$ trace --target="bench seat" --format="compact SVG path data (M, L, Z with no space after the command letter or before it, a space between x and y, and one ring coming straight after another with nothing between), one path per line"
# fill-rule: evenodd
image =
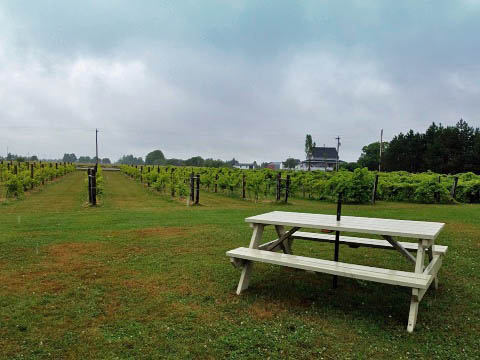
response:
M235 259L241 259L249 261L255 261L295 268L310 271L324 273L363 280L371 281L420 289L427 289L432 280L432 276L427 274L418 274L410 272L399 271L346 263L337 262L326 260L286 254L269 251L241 247L227 252L226 255Z
M357 246L377 248L390 249L394 250L395 248L386 240L364 238L345 236L340 236L340 244L345 244L353 247ZM297 231L292 236L292 238L324 242L335 243L335 235L321 233L303 232ZM406 250L414 252L418 251L418 243L414 242L399 242ZM434 249L433 253L437 255L445 255L448 249L448 246L438 245L434 245Z

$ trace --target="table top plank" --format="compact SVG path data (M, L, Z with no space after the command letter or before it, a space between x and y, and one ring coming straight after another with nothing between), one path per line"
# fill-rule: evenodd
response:
M432 240L436 238L444 226L444 223L406 220L360 217L346 216L342 216L340 221L337 221L335 215L305 213L276 211L271 212L250 217L244 220L249 223L257 223L269 225L276 225L293 226L305 228L322 229L383 235L398 236L407 238L426 239Z

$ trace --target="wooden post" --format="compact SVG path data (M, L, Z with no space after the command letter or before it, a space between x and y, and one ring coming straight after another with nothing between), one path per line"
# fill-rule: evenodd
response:
M88 189L89 203L91 204L93 200L92 199L92 180L91 169L89 168L87 169L88 183Z
M214 192L217 193L218 179L218 174L216 174L215 179L215 188Z
M438 204L440 201L440 194L439 192L435 192L434 197L435 195L435 200ZM441 177L439 175L438 177L438 183L442 182L441 181Z
M456 176L454 177L454 181L451 191L451 196L454 200L456 197L456 190L458 183L458 179L460 179Z
M160 166L157 166L157 173L160 173Z
M280 171L277 175L276 184L276 201L279 201L281 196L281 173Z
M290 176L288 173L286 177L286 181L285 198L285 203L288 203L289 191L290 191L289 187L290 189Z
M338 263L339 255L339 243L340 231L336 231L335 236L335 242L334 257L334 261ZM337 215L336 220L339 221L341 220L341 210L343 193L339 193L338 195L337 210ZM335 275L333 278L333 288L337 288L338 277Z
M190 200L192 204L194 201L194 174L193 171L190 175Z
M143 182L143 166L141 166L140 171L140 178L142 184Z
M171 171L171 186L172 184L171 192L171 196L174 197L175 197L175 187L173 186L174 184L173 179L174 175L172 174L174 174L174 170L176 169L172 168Z
M196 179L196 189L195 204L199 204L200 185L200 174L197 174Z
M13 174L15 174L15 176L18 172L18 166L19 165L15 164L13 170L14 168Z
M376 199L376 195L378 184L379 176L377 173L375 176L373 191L372 194L372 201L371 199L372 204L375 204Z
M30 176L33 181L34 178L34 164L31 164L30 167ZM34 184L32 180L31 187L33 189Z
M246 197L246 176L247 175L243 174L242 179L242 198L245 199Z
M96 172L94 169L92 172L92 205L95 206L96 206Z

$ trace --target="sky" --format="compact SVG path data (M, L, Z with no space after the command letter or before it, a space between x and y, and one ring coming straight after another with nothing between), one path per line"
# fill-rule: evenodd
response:
M305 136L310 133L317 145L336 146L335 136L341 137L340 160L356 161L364 145L378 141L383 127L385 141L407 130L424 131L433 122L452 125L462 118L472 126L480 127L480 0L390 1L281 1L211 0L193 1L128 0L34 1L0 0L0 153L33 154L43 158L60 158L66 153L95 156L95 128L99 128L99 156L116 160L126 153L144 157L151 150L161 149L167 158L211 157L227 160L234 158L242 162L284 161L288 157L304 159Z

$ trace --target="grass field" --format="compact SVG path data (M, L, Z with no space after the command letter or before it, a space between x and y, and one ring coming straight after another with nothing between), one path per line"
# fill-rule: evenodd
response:
M310 274L264 264L256 264L250 288L239 297L234 294L240 273L229 264L225 251L248 244L252 231L244 221L245 217L273 210L335 213L335 205L316 201L293 200L291 205L257 203L202 193L201 206L187 207L182 203L164 198L119 173L104 172L105 193L98 208L85 207L86 191L83 174L77 171L21 200L0 205L0 358L110 359L145 358L187 358L406 359L480 359L480 205L427 205L392 203L359 206L345 205L342 214L349 215L439 221L448 223L436 243L450 246L440 273L440 289L429 291L420 305L418 322L413 335L405 332L411 292L404 288L340 278L338 290L331 290L331 276ZM351 249L341 245L340 260L361 264L411 270L409 265L399 253L372 249ZM333 259L333 245L297 241L294 245L295 253ZM266 233L268 239L274 239L274 232L269 228Z

